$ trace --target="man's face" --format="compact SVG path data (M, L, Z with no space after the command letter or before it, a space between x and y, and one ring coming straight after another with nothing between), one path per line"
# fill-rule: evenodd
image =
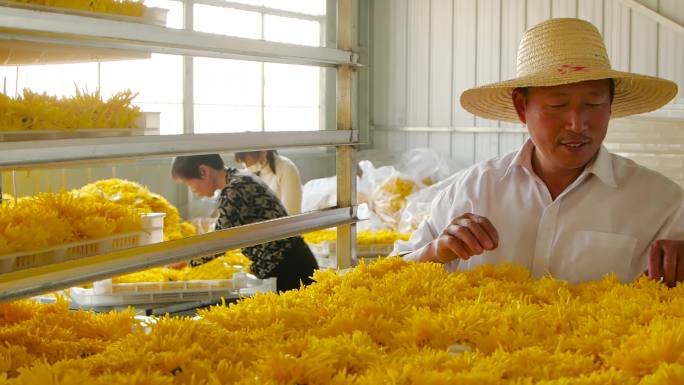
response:
M595 155L605 137L611 112L610 80L595 80L565 85L546 87L529 87L526 95L516 90L513 95L515 107L522 122L527 124L528 130L536 148L535 155L541 167L547 172L559 172L583 168Z

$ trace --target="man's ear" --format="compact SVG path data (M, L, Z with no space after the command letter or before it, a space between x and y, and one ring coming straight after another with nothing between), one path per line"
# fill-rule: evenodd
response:
M512 101L519 119L523 124L526 124L526 96L521 92L517 89L514 89L512 93Z
M206 165L201 164L203 165L199 165L199 171L200 177L201 179L205 179L207 178L209 174L208 169L209 167Z

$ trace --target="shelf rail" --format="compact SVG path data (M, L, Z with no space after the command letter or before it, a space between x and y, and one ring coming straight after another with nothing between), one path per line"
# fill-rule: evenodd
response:
M357 221L356 207L344 207L318 211L241 226L186 238L127 249L105 254L3 274L0 275L0 302L4 302L62 289L119 275L203 256L220 253L231 250L289 237L303 232L316 230L338 225L353 223Z
M101 161L134 159L142 157L164 157L178 155L189 155L236 151L250 151L280 148L290 148L328 146L341 146L348 147L358 144L358 132L354 130L327 130L309 132L303 137L300 132L257 132L213 134L129 136L117 137L11 142L0 142L0 169L14 169L29 168L41 165L57 166L67 164L90 163Z
M0 39L19 40L107 48L114 48L171 54L214 57L333 67L340 65L356 65L357 56L353 52L333 48L308 46L229 36L163 27L133 22L16 8L3 7L0 16Z

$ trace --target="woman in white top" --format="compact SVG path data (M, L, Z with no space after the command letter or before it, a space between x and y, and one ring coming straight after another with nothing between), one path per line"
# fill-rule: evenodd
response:
M267 151L239 152L235 154L235 160L244 164L247 169L262 179L271 189L284 205L289 215L299 214L301 210L302 192L301 179L297 168L291 160L281 155L278 155L276 150L265 150Z

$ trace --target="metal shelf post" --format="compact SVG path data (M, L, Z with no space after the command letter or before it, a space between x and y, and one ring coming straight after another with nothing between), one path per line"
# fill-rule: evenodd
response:
M349 146L338 146L336 150L337 196L337 206L341 208L354 206L356 199L356 177L353 162L353 148ZM353 72L351 66L342 64L337 66L336 83L337 130L352 130L352 80ZM337 257L338 269L350 268L352 259L355 259L356 233L355 224L345 224L337 227ZM337 0L337 50L352 51L352 0Z

